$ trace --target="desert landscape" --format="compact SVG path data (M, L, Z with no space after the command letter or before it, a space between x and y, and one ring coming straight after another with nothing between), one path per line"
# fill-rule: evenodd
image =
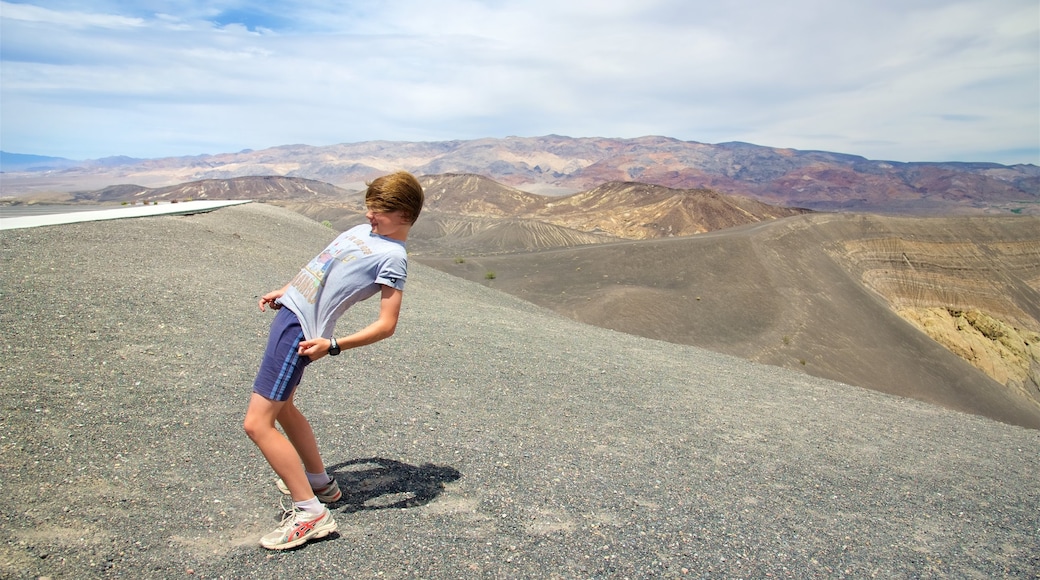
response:
M448 273L508 293L581 322L649 338L690 345L1033 428L1040 428L1040 201L1040 171L1037 167L984 164L892 164L826 152L800 152L741 144L711 145L655 138L629 140L575 139L552 137L441 143L370 143L317 148L298 146L214 156L47 165L24 163L2 177L8 204L55 202L79 204L157 203L191 199L249 199L276 204L342 231L362 219L362 180L394 166L426 171L468 169L484 163L484 173L421 173L428 203L408 245L413 259ZM105 188L77 190L78 179L107 180ZM156 184L116 183L120 178ZM608 180L637 176L648 181ZM189 175L205 179L176 183Z
M1040 570L1035 541L1039 431L696 347L617 332L570 319L489 286L443 273L417 260L411 266L399 331L390 339L310 366L296 403L310 417L331 473L345 492L331 507L340 529L327 539L276 555L257 547L257 539L278 523L280 495L273 474L242 430L241 419L272 317L258 312L257 296L283 284L336 233L331 227L270 203L250 203L198 215L135 218L0 231L0 577L23 578L275 578L321 574L336 577L1032 577ZM788 316L803 301L783 279L733 286L731 315L740 305L755 316L737 317L733 339ZM839 317L830 325L833 353L854 359L906 327L903 366L914 348L918 357L934 356L923 335L889 313L874 335L839 337L836 331L862 328L879 305L859 315L861 327ZM590 245L588 251L663 253L660 264L688 254L690 237ZM815 305L835 294L833 310L868 301L836 262L824 262L830 278L846 288L818 290ZM823 216L803 215L738 228L737 240L753 255L757 230L811 230ZM369 323L377 305L364 302L339 322L344 329ZM577 272L575 262L550 258L555 251L584 260L576 247L544 251L555 272ZM637 261L615 264L611 276L639 271ZM792 332L792 356L808 339ZM700 300L717 306L723 297L704 292ZM791 274L812 252L793 255ZM803 320L806 337L816 330L811 316Z
M0 327L0 580L322 578L467 580L818 579L1040 579L1040 3L1034 0L932 2L544 2L509 0L452 2L72 2L4 0L0 6ZM292 399L313 429L323 466L298 415L280 412L274 423L304 452L312 499L288 446L269 429L271 407L250 394L269 340L287 318L264 308L277 289L354 276L386 247L396 252L393 295L351 304L342 317L318 322L335 355L311 361ZM399 216L365 194L371 183L402 170L419 179L425 196L420 214L411 177L409 201ZM341 235L360 243L358 260L340 271L329 253ZM347 231L366 223L407 250L365 242ZM291 359L278 374L293 377L304 366Z

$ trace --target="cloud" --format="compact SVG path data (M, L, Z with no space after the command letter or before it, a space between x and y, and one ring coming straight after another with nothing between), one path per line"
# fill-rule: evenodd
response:
M122 154L146 157L230 151L295 143L318 145L367 140L443 140L545 134L628 137L655 134L706 142L745 141L772 146L830 150L892 160L967 160L1040 163L1040 10L1034 0L896 1L837 3L820 0L764 1L617 0L550 2L543 0L369 0L338 6L324 2L167 1L119 2L52 2L2 3L2 134L4 150L80 158Z
M16 21L30 25L51 25L72 30L95 28L115 30L142 26L144 22L140 19L116 14L107 14L92 12L85 12L78 10L57 10L38 5L4 2L3 7L3 16L5 20Z

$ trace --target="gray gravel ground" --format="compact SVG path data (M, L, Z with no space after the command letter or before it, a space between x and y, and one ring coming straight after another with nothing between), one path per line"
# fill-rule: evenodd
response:
M329 229L279 208L253 204L190 217L161 217L0 232L0 324L4 330L0 363L0 577L263 578L290 577L491 578L1040 577L1040 433L704 351L580 325L487 288L413 264L401 327L392 339L309 366L298 399L346 496L332 508L340 532L292 552L270 553L255 544L281 518L274 476L239 426L272 316L256 310L256 296L281 285L334 235ZM371 320L377 305L365 303L341 320L340 333Z

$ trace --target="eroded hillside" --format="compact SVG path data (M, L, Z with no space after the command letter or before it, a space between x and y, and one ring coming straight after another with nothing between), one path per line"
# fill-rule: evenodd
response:
M1024 328L1012 326L979 310L963 310L947 307L901 308L899 314L951 351L985 373L996 381L1033 399L1040 400L1040 333Z
M867 215L809 214L687 237L617 243L497 256L466 256L464 261L422 256L417 259L454 274L503 290L582 322L642 336L701 347L889 393L915 398L1016 424L1040 427L1040 397L1035 385L1038 308L1037 276L1040 262L1040 218L895 218ZM961 324L939 323L934 308L960 317Z
M899 315L998 382L1023 393L1040 405L1040 225L1036 219L976 219L928 220L929 227L921 227L922 220L888 219L884 222L887 231L876 237L849 240L832 249L832 256L858 274L866 285L882 296Z
M582 231L602 232L624 239L647 239L691 235L805 213L805 210L769 205L744 197L723 194L707 189L675 189L642 183L626 182L611 182L586 191L548 201L543 208L526 216L547 221Z
M586 191L556 197L532 194L496 182L485 177L469 174L451 174L421 177L427 196L427 207L442 212L472 217L505 217L539 221L588 234L633 240L688 236L721 229L805 213L806 210L769 205L745 197L723 194L707 189L677 189L637 182L610 182ZM535 247L551 247L550 243L540 243Z

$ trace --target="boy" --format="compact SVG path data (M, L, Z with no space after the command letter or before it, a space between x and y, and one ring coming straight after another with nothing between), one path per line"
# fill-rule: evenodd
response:
M306 365L327 355L337 356L342 350L368 345L393 335L398 321L407 269L407 259L404 242L425 201L422 189L415 177L404 171L381 177L369 183L365 199L368 222L341 234L284 287L261 296L258 306L262 312L268 306L277 311L266 349L255 383L244 421L244 429L279 477L278 487L293 498L293 508L287 511L280 527L260 540L262 547L277 550L288 549L334 532L338 526L323 503L333 503L342 497L336 481L326 473L311 426L292 401ZM333 333L336 321L351 305L380 293L380 306L377 320L353 334L337 339ZM283 428L285 436L276 429L275 421Z

